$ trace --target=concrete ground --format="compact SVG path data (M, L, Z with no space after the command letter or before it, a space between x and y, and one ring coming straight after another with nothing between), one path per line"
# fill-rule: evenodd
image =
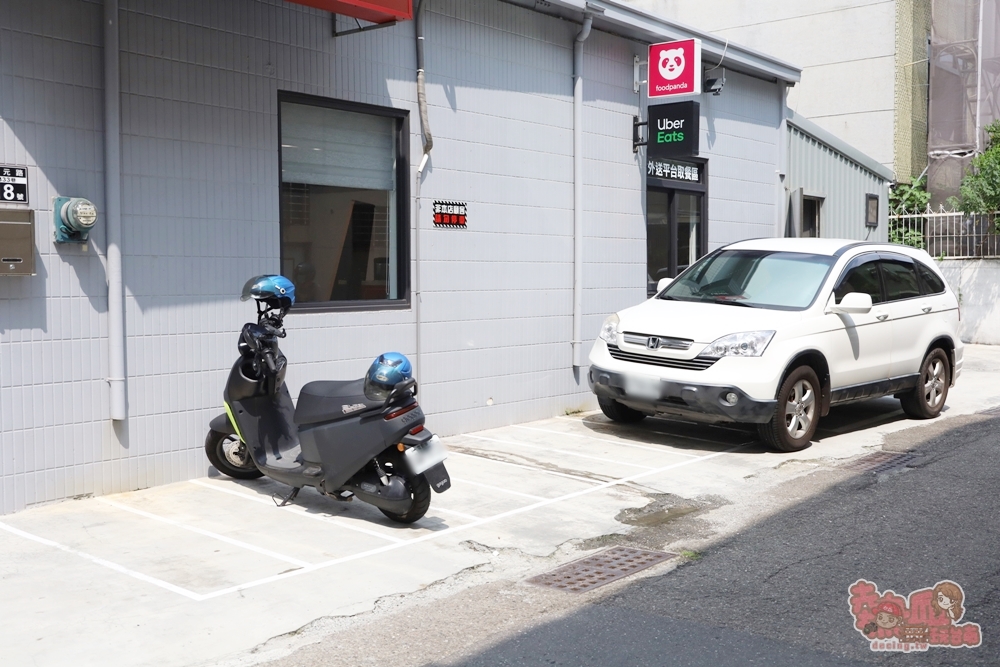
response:
M0 596L7 612L0 628L0 665L251 665L273 659L379 616L437 600L459 599L464 592L524 579L627 537L639 526L718 506L721 523L733 528L758 519L767 507L744 514L739 501L817 468L873 451L888 434L926 424L905 419L897 402L888 398L836 409L822 423L815 445L802 452L787 455L766 451L746 428L704 426L650 419L633 426L612 425L600 413L565 416L446 439L454 488L433 498L427 518L408 528L392 524L373 508L358 502L340 504L305 491L292 507L276 508L270 497L284 488L266 480L243 482L217 477L118 495L56 503L1 518L0 527ZM950 395L943 421L1000 405L1000 348L967 345L965 371ZM648 547L697 548L711 535L666 532ZM561 593L538 593L534 598L547 609L559 610ZM461 607L453 607L456 627L463 623ZM332 656L329 664L362 664ZM675 566L674 561L649 570L652 574Z

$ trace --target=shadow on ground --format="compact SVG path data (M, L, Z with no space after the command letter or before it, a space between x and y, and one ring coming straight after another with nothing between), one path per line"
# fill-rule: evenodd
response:
M710 548L699 557L664 575L638 579L608 596L577 608L562 618L528 629L473 654L432 664L478 667L553 665L593 666L624 665L849 665L870 663L896 665L996 665L1000 654L1000 557L995 535L1000 534L1000 418L982 414L933 423L890 435L885 448L917 454L907 467L881 474L852 472L832 467L790 481L778 489L787 507ZM933 648L919 655L874 653L854 626L848 605L848 587L861 577L904 595L948 578L964 586L966 614L962 621L980 623L984 642L979 648Z

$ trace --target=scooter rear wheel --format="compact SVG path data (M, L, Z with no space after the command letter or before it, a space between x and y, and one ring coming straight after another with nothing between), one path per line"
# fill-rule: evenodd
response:
M406 476L405 481L410 490L411 504L405 513L398 513L380 508L381 512L387 517L394 521L410 524L417 521L425 515L430 506L431 488L423 474L412 476Z
M206 438L205 449L207 457L214 467L224 474L233 478L246 480L260 478L263 474L257 468L251 459L246 447L235 435L223 433L211 430Z

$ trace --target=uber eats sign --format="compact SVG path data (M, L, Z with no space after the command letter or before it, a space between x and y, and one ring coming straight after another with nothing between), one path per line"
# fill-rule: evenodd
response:
M653 105L648 106L648 158L666 158L698 156L700 109L698 102L688 101L673 104Z

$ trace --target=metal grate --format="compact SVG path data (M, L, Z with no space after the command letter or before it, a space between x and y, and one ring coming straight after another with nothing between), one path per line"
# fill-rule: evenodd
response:
M917 459L917 455L909 452L900 453L886 452L878 452L844 464L841 469L863 472L883 473L904 466Z
M713 365L718 360L711 358L702 358L698 357L688 360L659 357L628 352L622 350L616 346L612 345L608 345L610 355L615 359L637 363L689 370L703 370Z
M635 573L656 564L677 557L674 553L647 550L625 547L614 547L597 554L568 564L541 575L528 579L528 583L573 592L585 592Z

